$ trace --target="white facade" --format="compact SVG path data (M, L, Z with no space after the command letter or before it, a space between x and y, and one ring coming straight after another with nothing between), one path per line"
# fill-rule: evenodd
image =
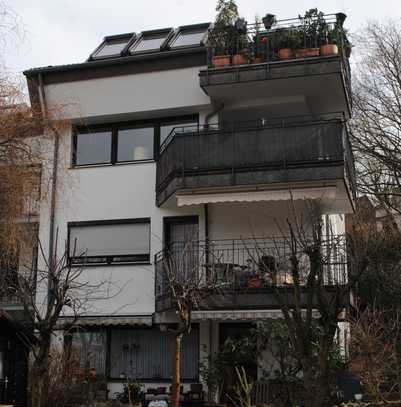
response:
M141 73L53 83L44 86L44 96L48 106L56 105L63 106L64 115L72 124L62 133L60 141L54 226L59 238L58 249L61 256L68 238L68 224L80 222L117 221L127 219L150 219L150 261L139 264L92 265L85 267L81 278L93 284L105 282L97 295L90 299L83 317L99 317L99 327L106 318L140 317L147 316L155 321L161 322L163 318L155 316L155 284L154 255L163 249L165 239L164 220L170 217L197 216L200 240L241 239L249 239L283 235L288 227L288 220L307 219L310 210L306 201L300 198L294 201L285 197L295 185L283 184L275 188L275 198L243 202L224 202L224 190L218 191L223 197L222 202L208 204L206 220L205 204L178 206L175 195L164 205L156 207L156 161L73 167L73 142L74 126L87 127L117 122L166 119L177 116L198 115L199 125L204 123L208 114L217 107L199 86L198 73L202 66L192 67ZM224 316L219 319L199 320L199 361L219 347L219 324L227 321ZM39 234L44 250L48 250L50 223L50 192L41 205ZM289 115L309 111L307 99L301 95L295 94L280 100L280 107ZM338 234L344 233L344 214L327 210L325 221L330 220L332 233ZM321 191L324 199L325 188L303 182L302 191L310 191L312 197L316 198L315 190ZM52 168L45 168L43 191L47 190ZM109 386L111 393L121 390L121 384L116 379ZM238 314L238 322L252 322L252 315L245 317ZM38 296L38 301L44 301L47 292L45 286ZM147 386L163 381L149 380ZM241 117L246 116L246 109L241 108ZM255 192L245 190L240 193L251 194ZM39 259L39 267L44 266L43 260ZM327 188L338 188L331 183ZM235 189L228 191L233 194L238 193ZM53 153L49 147L48 155Z

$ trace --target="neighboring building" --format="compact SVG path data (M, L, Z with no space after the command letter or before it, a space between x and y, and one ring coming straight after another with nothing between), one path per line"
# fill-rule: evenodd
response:
M328 56L294 57L289 60L277 60L277 50L264 41L259 63L212 67L212 49L206 45L209 23L171 28L106 37L85 63L33 69L25 72L32 102L42 106L63 105L65 115L73 125L62 134L58 154L56 205L43 204L40 215L40 237L45 251L49 250L49 229L58 230L58 237L69 241L71 261L84 268L84 276L91 282L108 281L112 283L110 297L94 300L79 322L83 329L73 335L73 343L81 343L96 373L108 376L110 394L120 391L125 377L134 377L152 387L171 381L172 339L165 326L177 322L162 284L155 271L162 260L165 247L180 247L175 242L197 241L191 257L207 268L213 258L231 268L246 268L250 249L271 243L266 237L279 236L288 229L287 219L294 219L294 208L299 216L308 217L307 199L319 200L322 204L327 230L336 234L344 233L345 214L353 211L355 194L354 166L346 128L351 109L349 64L344 52ZM281 317L281 312L266 288L250 288L246 281L232 289L232 294L206 303L193 313L194 330L184 341L183 380L188 383L199 381L199 362L228 337L240 334L252 321ZM71 254L74 242L86 255L85 262ZM333 278L327 284L344 284L343 280ZM260 26L257 35L272 35ZM221 277L229 284L233 283L228 273ZM50 222L54 208L54 226Z

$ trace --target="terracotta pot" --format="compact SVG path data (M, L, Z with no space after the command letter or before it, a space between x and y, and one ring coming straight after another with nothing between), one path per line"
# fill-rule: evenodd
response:
M295 56L296 54L296 58L300 58L315 57L320 55L320 48L304 48L296 51Z
M235 65L243 65L247 64L247 58L242 54L235 54L232 59L232 64Z
M263 63L263 59L260 57L254 57L252 60L252 64L258 64Z
M253 278L249 280L248 281L248 288L261 288L262 286L262 280L258 278Z
M212 61L213 66L219 68L217 67L222 67L229 66L230 64L230 56L228 55L215 55L217 56L213 56Z
M338 53L338 46L335 44L325 44L320 47L320 55L323 56L337 55Z
M283 49L279 49L278 55L280 60L288 60L293 58L294 56L293 51L289 48L281 48Z

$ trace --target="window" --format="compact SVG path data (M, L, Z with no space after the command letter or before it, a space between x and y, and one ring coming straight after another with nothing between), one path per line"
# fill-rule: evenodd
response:
M100 131L98 132L91 132L78 134L76 139L75 158L75 164L77 165L98 164L111 163L112 131Z
M166 332L162 332L158 329L145 329L114 329L111 331L110 362L110 374L111 378L118 378L122 376L129 377L134 377L138 379L151 379L155 380L166 379L170 379L172 375L172 356L174 352L174 338L172 333ZM185 379L198 380L199 352L199 335L198 330L194 326L190 334L184 336L182 347L182 377Z
M132 46L130 49L130 53L139 53L160 51L161 48L165 43L168 38L172 33L172 29L162 29L164 30L159 30L143 32L139 38Z
M107 340L106 331L102 330L97 331L77 331L73 332L71 346L75 356L78 358L80 367L88 369L93 369L97 375L106 375L106 347Z
M69 255L70 261L74 264L95 264L99 265L106 264L145 263L150 261L150 219L132 219L130 220L69 223Z
M151 127L140 128L122 129L118 130L118 151L117 162L148 160L153 158L154 139L153 137L155 128Z
M204 39L205 35L205 30L195 32L187 31L180 31L176 38L173 41L170 46L172 48L185 47L189 47L200 46L203 39Z
M91 56L92 59L97 59L113 57L120 56L125 47L127 46L131 39L135 39L135 34L128 34L124 35L111 37L106 37L102 44L95 50Z
M168 119L156 119L131 122L118 123L107 125L96 125L89 127L76 127L73 136L73 142L72 165L77 167L81 166L100 165L115 165L120 163L141 162L151 161L157 158L159 147L168 137L171 132L174 128L178 131L188 130L188 126L198 126L198 117L194 115Z

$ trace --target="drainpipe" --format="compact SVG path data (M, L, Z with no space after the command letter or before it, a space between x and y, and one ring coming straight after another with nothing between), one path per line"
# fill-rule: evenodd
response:
M49 270L52 270L54 263L54 238L55 216L56 195L57 181L58 160L59 144L59 135L56 130L54 133L54 144L53 157L51 191L50 213L49 228L49 245L48 260ZM46 99L43 81L42 73L38 73L39 87L39 95L41 108L43 117L47 121L49 120L48 113L48 107Z
M224 108L224 104L222 101L221 103L217 105L214 109L205 116L205 122L204 126L207 128L209 125L209 121L212 117L221 112Z

